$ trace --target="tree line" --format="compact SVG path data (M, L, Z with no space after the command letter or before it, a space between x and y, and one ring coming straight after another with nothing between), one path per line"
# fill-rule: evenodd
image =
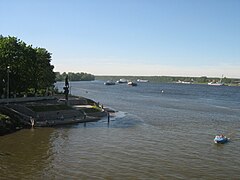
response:
M59 72L55 72L56 77L56 81L64 81L67 76L68 76L69 81L91 81L95 80L95 76L91 74L80 72L82 73L78 73L68 72L70 73L63 72L62 74Z
M209 77L205 76L199 77L189 77L171 76L95 76L96 80L109 80L116 81L122 78L124 78L131 81L135 81L138 79L143 79L151 81L149 82L160 83L174 83L179 81L190 82L194 83L205 84L211 82L216 82L221 81L222 83L229 84L238 84L236 83L240 82L240 79L234 78L229 78L225 77L221 78L217 77Z
M27 45L26 43L15 37L7 36L9 37L4 37L0 34L0 98L6 98L8 94L10 96L20 97L28 93L35 95L42 92L46 92L48 88L53 88L55 80L54 66L51 63L51 53L44 48L36 47L32 47L32 45Z

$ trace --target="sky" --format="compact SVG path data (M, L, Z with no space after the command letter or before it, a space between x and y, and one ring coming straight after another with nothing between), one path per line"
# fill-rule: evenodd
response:
M116 75L171 76L198 76L219 77L223 76L234 78L240 78L240 0L43 0L39 1L29 0L0 0L0 33L4 36L14 36L34 47L40 47L45 48L52 53L52 64L55 66L54 71L63 72L84 72L96 75Z

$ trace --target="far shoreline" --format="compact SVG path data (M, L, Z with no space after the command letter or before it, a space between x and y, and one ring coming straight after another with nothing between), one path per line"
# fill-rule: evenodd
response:
M110 80L114 82L118 81L120 79L125 79L130 81L137 82L137 80L148 80L148 82L155 83L175 83L182 82L194 84L207 85L211 82L221 82L225 84L227 86L240 86L240 78L231 78L223 77L225 78L215 77L211 77L203 76L199 77L189 76L132 76L122 75L124 76L119 75L113 76L115 75L95 75L95 80L99 80L106 81Z

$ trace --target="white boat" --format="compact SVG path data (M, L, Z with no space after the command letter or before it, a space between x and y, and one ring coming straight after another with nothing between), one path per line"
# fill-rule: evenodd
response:
M149 82L149 80L137 79L137 82L143 82L144 83Z
M212 82L208 83L208 85L215 86L224 86L224 83L223 83L219 81L220 82Z
M137 86L137 83L130 81L129 80L128 85L134 86Z
M192 82L187 81L183 81L179 80L175 83L189 84L192 84Z
M222 86L226 85L222 82L223 76L222 74L222 79L221 77L220 81L216 82L209 82L208 85L215 86Z
M111 81L108 81L103 84L107 85L115 85L115 82Z

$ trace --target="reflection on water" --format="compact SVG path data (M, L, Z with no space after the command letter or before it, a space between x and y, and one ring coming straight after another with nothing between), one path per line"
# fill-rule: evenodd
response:
M49 141L49 138L54 129L47 128L45 129L33 129L29 130L29 129L19 131L13 134L7 135L0 138L0 163L1 161L0 169L0 173L2 178L10 179L18 177L19 179L24 178L30 178L36 175L41 175L42 169L49 163L49 159L51 156L51 145Z
M221 96L221 89L217 92L210 87L192 85L188 86L162 85L155 84L141 85L135 88L124 86L107 87L99 83L76 83L74 94L83 95L85 91L81 91L81 88L87 90L89 96L103 103L120 111L111 117L109 126L106 118L98 122L87 123L86 127L82 124L53 128L42 128L22 130L14 134L0 137L0 169L1 179L195 179L240 179L240 161L240 112L233 109L240 109L239 102L239 89L231 89L224 87L223 91L225 99ZM217 145L213 143L214 136L219 133L224 133L232 139L229 143L222 145ZM158 94L158 89L164 89L165 94ZM226 95L227 89L231 95ZM174 95L174 91L179 92Z

